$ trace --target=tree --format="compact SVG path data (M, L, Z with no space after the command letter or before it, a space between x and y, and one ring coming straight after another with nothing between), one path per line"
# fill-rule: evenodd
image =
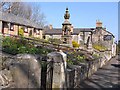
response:
M46 23L45 18L44 12L43 14L41 11L40 5L39 7L36 3L36 5L29 4L31 3L23 2L0 2L0 10L2 10L4 12L12 13L12 14L25 18L30 20L38 24L42 27L44 27L45 23Z
M36 2L35 5L32 6L32 11L31 20L38 24L42 27L44 27L46 22L45 20L45 16L43 12L42 13L41 8Z

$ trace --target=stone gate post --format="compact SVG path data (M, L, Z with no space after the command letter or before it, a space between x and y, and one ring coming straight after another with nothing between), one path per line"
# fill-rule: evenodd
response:
M66 72L65 74L67 63L66 65L66 61L67 57L66 54L61 51L59 52L53 52L48 54L48 59L49 57L48 61L54 60L53 61L53 77L52 84L52 88L57 88L61 89L66 88L66 81L65 83L66 79L66 76L65 78Z

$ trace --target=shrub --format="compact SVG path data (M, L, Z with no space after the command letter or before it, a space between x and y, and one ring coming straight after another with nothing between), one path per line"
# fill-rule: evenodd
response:
M16 44L15 44L11 46L6 46L2 48L4 52L15 55L16 54L18 54L18 49Z
M23 28L20 28L18 32L19 37L20 36L24 36L24 32Z
M61 42L61 40L59 39L53 38L55 39L49 38L48 42L49 40L51 43L60 44Z
M77 48L81 45L76 42L77 41L72 41L72 46L75 48Z
M67 55L67 63L70 65L79 65L79 63L81 63L82 61L82 63L86 61L86 56L85 55L78 52L77 53L75 52L69 52Z
M94 55L92 55L94 59L95 57L95 59L100 57L99 54L93 54Z
M85 56L83 55L84 56L78 55L77 57L77 61L82 62L86 61L85 60Z
M53 50L50 50L46 48L40 47L36 48L33 44L28 43L28 41L26 41L23 37L19 39L9 38L11 37L7 37L3 39L3 44L2 42L3 46L2 50L7 53L12 54L24 53L35 54L46 54L51 52Z
M11 45L12 39L10 37L7 37L3 38L2 46L5 47L7 47Z
M69 65L74 65L74 62L71 60L67 59L68 66Z
M100 51L104 51L108 49L105 47L105 46L97 44L93 44L93 48Z

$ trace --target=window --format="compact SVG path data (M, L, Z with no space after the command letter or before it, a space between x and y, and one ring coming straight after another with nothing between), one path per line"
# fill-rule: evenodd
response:
M13 31L14 31L14 24L11 24L10 26L10 30Z
M104 38L104 41L112 40L112 35L104 35L103 40Z
M28 28L26 27L24 27L24 32L27 33L28 33Z
M44 34L43 39L46 39L46 36Z
M67 44L67 38L64 38L64 39L63 43L66 44Z
M39 35L40 34L38 29L37 31L36 29L36 34Z
M7 22L3 22L3 27L5 28L9 28L9 27Z
M31 38L32 34L32 30L30 30L29 35Z
M36 29L34 29L34 33L36 33Z

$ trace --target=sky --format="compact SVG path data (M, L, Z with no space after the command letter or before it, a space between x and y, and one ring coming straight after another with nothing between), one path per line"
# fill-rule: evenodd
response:
M114 40L118 40L118 2L35 2L37 3L32 2L32 5L36 5L41 7L41 11L45 14L47 23L48 25L51 24L52 24L54 28L62 28L62 24L64 21L64 16L66 7L68 7L70 15L70 21L73 26L73 27L78 28L86 28L95 27L96 25L96 20L99 20L103 22L103 27L106 27L108 31L112 32L113 34L114 36L115 34L116 39Z

